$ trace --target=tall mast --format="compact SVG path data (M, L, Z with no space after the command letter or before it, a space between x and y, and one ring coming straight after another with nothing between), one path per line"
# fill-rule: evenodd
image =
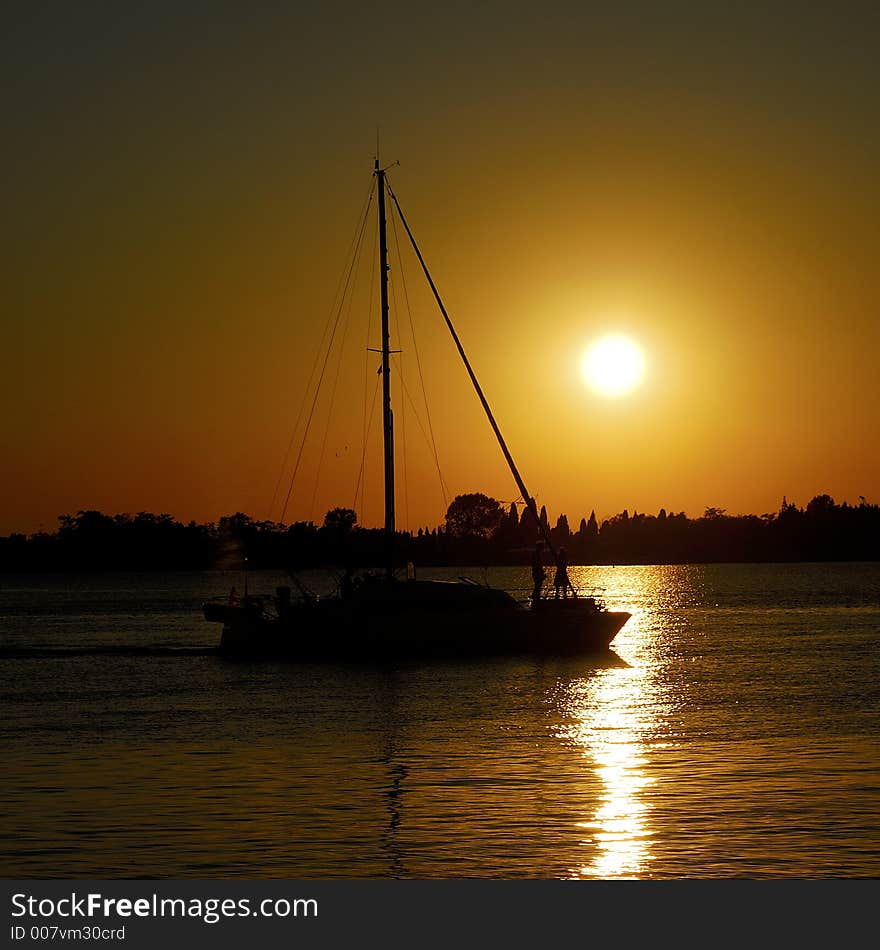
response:
M394 566L395 509L394 476L393 417L391 405L390 382L390 346L388 292L388 256L386 230L385 192L386 186L385 171L380 168L377 156L374 167L378 182L378 203L379 225L381 323L382 345L383 421L385 512L386 559L386 574L389 579L393 578Z

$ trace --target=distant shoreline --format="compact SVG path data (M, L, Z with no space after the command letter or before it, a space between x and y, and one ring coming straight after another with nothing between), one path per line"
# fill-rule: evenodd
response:
M88 568L53 568L20 570L0 568L0 577L11 577L33 575L51 575L84 576L99 574L115 575L208 574L241 574L242 566L175 568L155 566L140 568L118 567ZM570 562L569 567L607 568L650 567L774 566L819 565L874 565L880 563L880 558L867 559L813 560L786 560L655 562L581 563ZM502 564L426 564L418 563L416 569L425 571L442 570L480 571L519 568L525 569L528 565ZM343 569L340 565L326 564L295 568L282 565L272 565L248 568L249 572L260 573L301 573L311 571L339 572ZM381 565L366 564L353 566L355 570L379 570ZM403 576L407 565L401 564L394 569Z
M410 561L421 567L529 566L539 539L549 539L555 550L565 549L569 564L580 566L874 562L880 560L880 504L839 505L828 495L816 496L802 509L784 500L777 514L728 516L723 509L709 508L699 519L661 509L656 515L625 511L599 524L594 512L573 531L564 514L551 526L543 508L538 516L525 508L521 515L515 503L506 511L498 502L482 494L461 495L450 505L445 525L394 534L394 562L402 568ZM94 510L60 517L57 532L0 537L0 572L7 574L103 571L151 572L215 570L265 569L296 570L337 567L378 568L388 563L388 542L383 529L358 527L354 510L338 508L329 510L321 526L309 521L283 525L237 513L210 524L180 523L167 514L107 515ZM542 560L549 566L554 560L546 543Z

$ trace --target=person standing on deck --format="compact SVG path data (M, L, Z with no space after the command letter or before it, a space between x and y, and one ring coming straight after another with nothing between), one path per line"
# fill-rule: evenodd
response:
M537 604L541 598L542 587L547 575L544 569L542 553L543 549L543 542L538 541L535 546L532 563L532 575L533 585L532 602L533 606Z
M562 592L562 598L567 598L570 583L567 572L568 560L567 553L564 547L560 547L558 554L557 570L554 578L555 598L558 599L560 595L560 589Z

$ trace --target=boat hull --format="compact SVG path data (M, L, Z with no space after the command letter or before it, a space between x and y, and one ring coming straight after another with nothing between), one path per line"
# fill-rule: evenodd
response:
M420 609L399 605L388 610L336 602L295 607L286 617L266 618L239 608L228 608L222 615L221 653L229 656L356 661L383 661L400 658L444 658L509 655L569 655L606 650L631 615L627 613L596 609L580 600L544 603L533 609L517 605L452 611ZM206 608L206 618L221 621L219 612L209 616Z

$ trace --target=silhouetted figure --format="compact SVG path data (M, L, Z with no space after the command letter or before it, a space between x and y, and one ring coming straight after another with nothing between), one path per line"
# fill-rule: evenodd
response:
M533 586L532 601L533 605L537 604L541 598L542 587L547 575L543 565L543 543L539 540L535 546L532 563L532 574Z
M563 546L558 553L557 569L554 577L555 597L557 600L562 590L562 597L567 598L570 583L567 572L568 560L566 549Z
M239 606L239 597L235 586L233 586L230 591L229 596L229 606Z

